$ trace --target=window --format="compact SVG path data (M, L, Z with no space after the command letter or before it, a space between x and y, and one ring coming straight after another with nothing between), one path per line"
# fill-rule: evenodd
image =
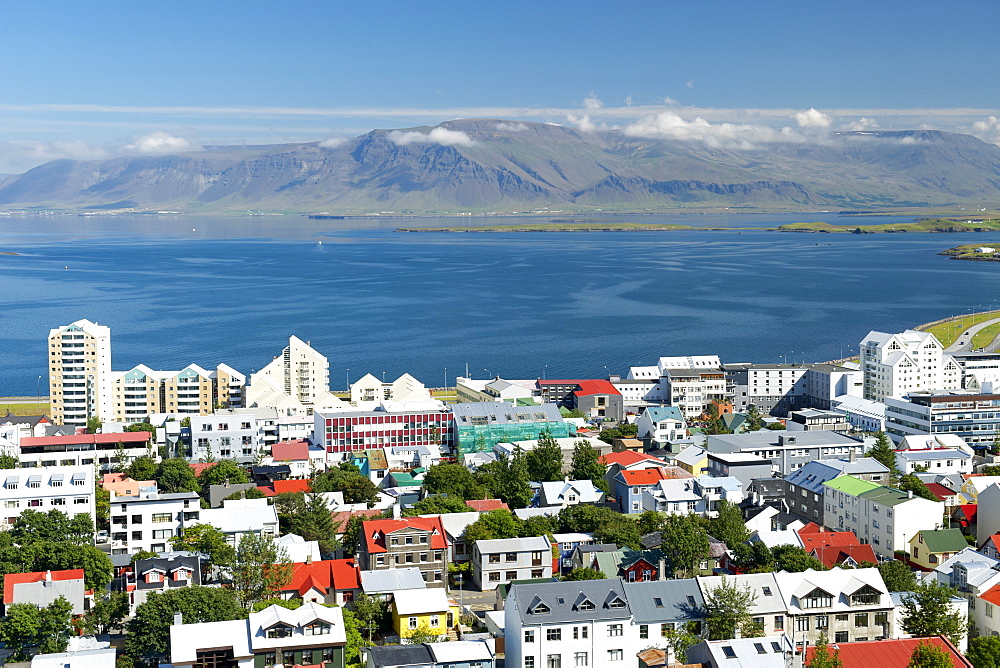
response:
M581 627L573 627L573 640L579 640L580 638L587 639L588 637L588 627L585 626Z
M835 617L836 621L841 622L845 622L849 620L849 615L847 614L837 614Z
M810 631L810 625L809 618L804 616L796 617L796 631Z
M648 625L640 625L639 631L639 635L640 639L649 639L649 629Z
M285 638L291 636L291 627L283 624L280 624L267 630L266 634L268 638Z
M331 625L321 621L316 621L305 627L305 635L325 635L331 633Z
M665 638L669 636L670 632L674 630L674 623L663 623L660 625L660 629L661 637Z
M517 559L517 554L514 552L509 552L505 553L505 561L509 562L518 560Z
M855 615L854 626L857 627L867 627L869 624L869 617L867 613L860 613Z
M534 579L545 577L543 575L543 569L533 569L531 572L531 577Z
M506 571L505 576L506 580L512 581L517 579L517 572L515 571Z
M761 643L754 643L754 646L758 654L765 654L767 653L765 648L763 644Z
M655 607L660 608L664 607L663 604L662 598L658 597L657 597L653 599Z
M823 630L829 628L829 617L826 615L820 615L816 617L816 626L817 630Z
M561 640L561 628L551 628L546 630L546 639L549 641L557 641Z
M418 628L418 618L414 616L408 617L408 628L412 630Z
M167 539L173 537L173 531L170 529L166 529L162 530L153 530L153 539Z
M874 618L875 624L879 626L886 626L888 623L888 612L876 612Z
M610 624L608 627L608 637L614 637L623 635L623 624Z
M18 508L20 504L20 502L16 500L7 500L9 501L5 501L5 508Z
M848 632L844 631L839 631L835 633L835 643L845 643L849 641L849 636Z
M524 630L524 643L534 643L535 639L535 630Z
M575 666L580 667L584 667L588 666L588 652L576 652L574 656L575 660Z
M623 649L613 649L608 651L608 661L623 661Z
M85 497L75 497L74 500L74 504L87 504L89 500Z
M776 631L784 630L784 617L780 615L776 615L774 619L774 627Z
M722 649L724 656L728 659L735 659L737 655L735 651L732 646L723 646Z
M561 655L557 654L551 654L547 655L546 664L546 668L561 668Z
M489 563L491 564L495 564L500 563L500 555L498 554L490 554L489 557Z
M535 668L535 660L533 656L525 656L524 659L523 668Z
M171 522L173 518L172 513L154 513L152 516L152 523L160 523Z
M500 573L498 572L490 572L489 575L489 581L492 582L499 582L501 578L500 577Z

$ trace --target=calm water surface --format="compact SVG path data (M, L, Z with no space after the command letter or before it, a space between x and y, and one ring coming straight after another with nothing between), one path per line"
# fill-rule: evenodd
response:
M813 214L806 216L692 216L628 218L632 220L732 227L722 232L411 234L394 232L395 227L502 223L505 219L457 219L311 221L303 217L220 218L187 216L0 218L0 250L22 254L0 258L0 395L34 395L39 374L43 393L46 382L45 338L49 329L84 317L112 327L114 368L121 371L141 362L160 369L179 369L193 362L209 368L223 361L246 373L264 367L295 333L329 357L334 389L367 372L390 379L407 370L432 387L465 372L513 377L594 377L653 362L661 355L718 354L726 361L824 360L843 356L871 329L894 331L971 309L995 307L1000 295L1000 264L952 261L935 253L960 243L1000 244L1000 234L829 235L772 233L738 229L810 220L852 225L895 220Z

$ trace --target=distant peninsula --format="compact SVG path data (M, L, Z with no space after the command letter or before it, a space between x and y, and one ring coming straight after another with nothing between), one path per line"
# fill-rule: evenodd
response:
M996 247L983 246L979 244L969 244L955 247L944 251L939 254L949 256L953 259L960 260L982 261L995 262L1000 261L1000 254L998 254L1000 246Z

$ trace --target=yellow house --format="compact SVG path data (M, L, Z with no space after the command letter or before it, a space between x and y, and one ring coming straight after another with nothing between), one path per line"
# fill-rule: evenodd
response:
M709 466L708 463L708 453L707 449L697 446L688 446L674 457L674 464L695 476L707 475Z
M980 476L970 476L963 484L959 491L965 496L965 500L960 500L959 503L967 503L978 504L978 494L987 487L995 483L1000 483L1000 476Z
M434 588L397 591L393 593L392 613L394 629L400 638L406 638L418 632L428 633L434 635L444 635L458 624L460 615L458 605L447 597L443 589Z
M943 562L969 546L961 530L957 529L931 530L922 530L916 533L909 541L911 562L927 571L935 569Z

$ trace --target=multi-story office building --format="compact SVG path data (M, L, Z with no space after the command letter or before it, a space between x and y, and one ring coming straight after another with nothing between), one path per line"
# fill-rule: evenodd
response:
M940 343L933 334L912 330L897 334L890 334L874 331L870 332L860 344L860 360L864 385L863 398L879 401L892 397L898 398L915 391L942 390L958 389L962 387L963 372L958 362L950 355L945 353Z
M111 329L84 319L63 327L50 330L48 337L49 389L52 417L57 424L85 426L89 418L97 418L107 423L114 419L111 385L112 381L111 362Z
M835 396L839 395L860 396L862 389L862 375L859 370L844 366L820 363L814 364L728 364L724 366L727 379L727 392L733 396L734 412L744 412L753 404L760 413L784 416L792 411L807 408L829 409Z
M142 551L161 553L168 551L171 538L180 534L182 528L199 523L201 510L199 496L193 492L153 493L132 497L115 497L111 499L111 546L113 554L127 554Z
M22 512L27 509L43 512L58 510L71 517L81 513L87 514L95 520L95 481L92 466L53 466L41 468L5 470L0 477L3 481L0 495L3 511L3 526L13 525Z
M981 394L971 390L953 390L949 391L912 391L904 398L885 398L885 432L897 443L907 436L925 434L951 434L959 436L970 446L980 449L985 448L993 442L1000 427L1000 394Z
M359 411L324 413L317 412L314 416L313 442L324 447L331 453L347 453L388 446L419 445L438 446L442 449L450 449L454 441L452 416L443 410L419 410L399 412L373 411Z
M245 381L245 376L225 364L220 364L214 371L208 371L194 363L180 371L155 371L141 364L127 372L113 372L114 408L116 422L133 423L147 420L149 415L157 413L196 415L205 415L218 408L237 408L242 406Z
M712 453L721 453L725 452L753 454L771 461L779 473L784 476L801 467L810 461L827 459L848 458L853 454L857 457L863 456L866 447L862 441L837 433L826 431L783 432L764 430L742 434L714 435L708 438L708 450Z

